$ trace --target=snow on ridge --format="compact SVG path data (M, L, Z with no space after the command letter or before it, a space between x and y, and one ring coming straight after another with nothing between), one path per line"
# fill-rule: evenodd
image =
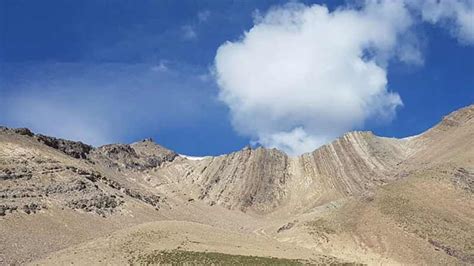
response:
M402 138L402 140L411 140L416 138L422 135L424 133L420 133L420 134L410 136Z
M179 156L185 158L189 160L201 160L206 158L208 156L201 157L195 156L191 156L180 154L179 155Z

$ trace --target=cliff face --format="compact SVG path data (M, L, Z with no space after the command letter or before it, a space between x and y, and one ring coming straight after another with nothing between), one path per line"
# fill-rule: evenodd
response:
M199 163L188 176L189 180L200 187L198 198L212 204L219 204L234 209L246 210L249 208L259 211L266 212L275 208L284 200L286 183L289 176L287 168L289 158L283 152L273 149L258 148L257 150L246 149L227 155L212 158Z
M333 142L318 149L311 153L303 155L297 158L305 176L311 176L317 179L319 184L327 190L336 192L340 195L348 196L365 191L375 186L384 184L393 179L393 171L403 160L407 158L408 150L402 140L377 137L369 132L352 132L345 135Z

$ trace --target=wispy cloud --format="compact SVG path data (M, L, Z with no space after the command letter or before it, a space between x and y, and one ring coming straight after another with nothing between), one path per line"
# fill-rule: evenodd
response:
M42 133L65 138L79 140L96 145L117 142L135 136L145 127L148 135L166 128L196 123L205 118L207 105L212 105L213 88L208 82L200 78L208 69L197 69L191 66L170 63L166 67L162 61L159 65L139 64L135 65L119 64L102 64L98 65L82 64L36 64L32 65L18 64L1 66L14 77L4 85L9 87L0 99L0 124L21 127L25 126Z
M212 13L208 10L201 10L203 11L199 11L197 15L198 21L201 23L206 22L209 18L211 14Z
M165 72L169 70L167 65L166 61L162 60L156 65L153 65L151 68L152 71L159 72Z
M197 38L197 34L194 26L190 25L184 25L181 27L182 33L182 35L183 39L188 40L193 40Z
M463 44L474 44L474 1L470 0L416 0L414 1L407 1L407 4L413 8L420 11L423 20L434 24L439 24L446 28Z
M194 21L181 27L182 36L184 40L194 40L198 38L198 28L202 26L205 22L207 22L210 17L211 13L209 10L202 10L198 12Z

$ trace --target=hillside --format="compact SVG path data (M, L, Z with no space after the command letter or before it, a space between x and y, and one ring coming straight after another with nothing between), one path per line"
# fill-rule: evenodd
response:
M27 129L0 128L0 243L0 264L63 264L67 263L122 264L185 262L211 263L217 261L232 263L286 264L317 263L474 264L474 104L447 115L439 124L417 136L403 139L379 137L369 132L350 132L310 153L293 158L276 149L246 148L230 154L191 160L155 143L149 139L130 144L114 144L98 147L36 134Z

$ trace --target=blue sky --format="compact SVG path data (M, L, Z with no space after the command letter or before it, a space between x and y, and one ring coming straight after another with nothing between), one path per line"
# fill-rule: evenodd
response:
M242 129L242 125L255 113L235 107L235 103L222 98L222 92L241 86L231 84L232 79L217 79L215 62L218 48L229 42L246 44L244 33L257 25L268 25L274 22L259 22L259 17L268 18L269 9L287 8L287 1L46 1L0 0L0 124L12 127L30 127L36 132L84 141L97 145L115 142L129 143L147 137L182 154L195 155L215 155L238 150L250 142L279 147L274 141L274 137L300 126L310 135L319 137L318 127L329 127L327 122L323 125L308 125L306 116L291 123L286 123L292 117L272 120L274 116L265 112L254 115L276 123L288 125L288 130L273 127ZM329 140L351 125L349 129L373 130L376 135L402 137L420 133L437 123L443 115L474 102L474 45L458 37L452 18L429 23L415 14L409 32L404 28L396 44L415 43L423 62L408 63L393 56L381 63L374 59L386 71L387 91L398 94L403 104L397 104L395 113L388 119L364 116L363 123L335 124L339 131L324 131L324 141ZM338 8L364 9L359 4L349 1L300 1L297 15L315 4L326 5L330 13ZM233 49L222 50L225 64L231 64ZM217 75L228 77L225 69L217 67ZM326 113L317 108L315 121L326 121L316 117ZM265 66L265 62L255 62L256 66ZM318 36L314 36L314 42L318 44ZM305 48L313 43L304 43Z

